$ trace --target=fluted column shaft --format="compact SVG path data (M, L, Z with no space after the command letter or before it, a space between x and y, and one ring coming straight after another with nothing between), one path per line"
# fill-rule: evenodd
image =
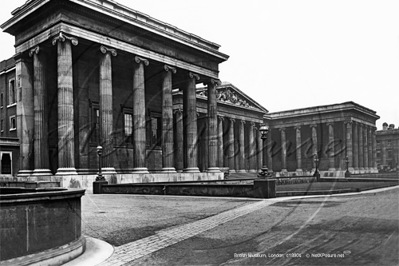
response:
M148 60L135 56L134 60L133 87L133 124L134 146L134 166L133 173L148 173L146 165L146 128L145 109L146 111L145 102L145 81L144 66L148 66L149 64Z
M346 127L346 156L348 157L349 163L349 171L353 171L354 170L353 155L353 129L352 127L353 123L351 122L347 122L345 123Z
M286 139L286 135L285 128L280 128L281 138L281 152L282 170L280 171L285 172L287 171L287 154Z
M31 63L24 58L18 58L16 61L16 69L15 96L17 104L16 111L17 132L20 143L19 168L18 177L24 177L28 176L32 173L34 153L33 155L34 122L34 111L32 82L31 71Z
M364 126L363 133L363 140L364 154L363 159L364 157L364 169L367 173L369 170L369 155L368 138L368 127L366 126Z
M176 69L166 65L165 64L164 69L162 83L162 156L163 172L176 172L174 166L174 156L173 123L173 111L172 88L172 74L176 73Z
M239 168L239 172L246 172L245 169L245 123L247 123L243 120L241 120L239 124Z
M263 166L263 141L261 137L261 131L260 133L259 128L257 128L257 138L256 136L257 142L257 170L260 170Z
M251 122L250 124L249 135L249 172L256 173L256 152L255 133L255 123Z
M353 159L353 163L354 171L357 172L359 171L359 148L358 127L358 123L353 123Z
M179 109L175 111L176 119L176 138L175 136L176 144L176 148L175 152L176 158L176 169L178 172L182 172L184 168L184 149L183 138L184 134L183 125L183 113L181 109Z
M207 104L208 110L208 167L207 172L220 172L218 165L218 130L217 111L217 107L216 88L219 81L212 80L207 84L208 89L207 93L208 95L208 100Z
M230 122L228 136L229 134L228 152L229 170L231 173L235 173L235 149L234 130L234 126L235 120L230 118Z
M378 171L377 166L377 154L376 150L377 146L376 141L375 129L373 129L372 134L372 151L373 149L372 156L372 166L374 170L374 171Z
M363 129L363 125L361 124L358 125L359 143L359 169L363 174L364 172L364 146Z
M328 171L335 171L335 160L334 141L334 125L333 123L327 123L329 135L329 141L328 145L329 145L328 149L329 167Z
M185 155L186 159L186 168L183 170L186 172L199 172L198 165L198 144L197 146L198 139L197 122L196 99L196 80L199 80L199 76L190 72L188 77L186 87L183 94L184 98L184 103L183 105L184 109L185 123L184 127L186 131L185 133L186 139L186 151Z
M369 172L372 172L373 170L373 161L372 156L373 156L372 133L372 127L368 127L367 132L368 138L367 136L368 142L367 147L368 145L368 164Z
M40 51L39 46L31 50L30 55L33 56L33 76L34 84L33 82L34 92L34 149L35 153L34 160L34 167L35 169L33 173L35 175L51 175L49 168L48 138L47 113L47 100L45 76L45 60L43 52Z
M224 118L223 117L219 117L218 122L218 147L217 151L218 155L218 164L219 168L224 167L224 159L223 152L224 148L223 139L223 122Z
M266 164L270 173L273 172L273 167L272 148L273 148L272 141L272 130L271 128L268 132L267 139L265 142L265 146L264 148L265 152L263 153L263 157L266 157L262 160L266 160Z
M67 37L61 33L57 40L53 39L53 44L57 43L57 59L58 81L58 167L57 174L62 175L69 175L76 174L74 150L74 123L73 78L72 44L77 45L77 40L74 38Z
M298 172L302 172L302 156L301 147L302 143L301 136L301 128L302 127L299 126L295 127L296 133L296 151L297 167L296 171Z
M100 110L101 146L103 147L102 162L102 166L104 172L115 172L113 165L112 159L113 145L113 96L112 73L112 66L111 55L116 56L116 51L112 49L109 49L103 46L102 45L100 50L102 53L99 64L99 82Z

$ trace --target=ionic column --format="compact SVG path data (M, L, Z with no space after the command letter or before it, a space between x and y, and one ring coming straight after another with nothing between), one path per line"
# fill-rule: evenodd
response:
M246 172L245 167L245 123L247 123L243 120L241 120L239 124L239 163L239 167L238 172L240 173L244 173Z
M255 133L255 124L254 122L250 122L249 137L249 172L252 173L256 173L256 152Z
M257 134L256 138L257 142L257 170L259 171L263 166L263 140L261 138L261 132L259 130L260 126L260 124L258 128L257 126Z
M136 55L134 59L133 88L133 125L134 147L134 166L133 173L148 173L146 165L146 133L145 102L145 81L144 66L149 66L149 61L146 59L137 56Z
M375 128L373 128L372 137L372 151L373 149L372 156L372 165L374 172L378 173L377 164L377 155L376 148L377 144L376 143L376 139Z
M282 157L281 156L282 163L282 167L281 172L287 172L287 154L286 139L285 128L280 128L281 137L281 141Z
M365 172L369 173L369 162L368 158L369 156L368 139L368 126L364 126L363 133L363 137L364 155L364 168Z
M224 167L224 156L223 149L224 151L223 138L223 123L224 117L220 116L219 115L218 124L218 147L217 151L218 155L218 162L219 168Z
M182 172L184 168L184 157L183 138L184 134L183 125L183 113L181 109L177 109L179 110L175 110L176 120L176 134L175 138L176 142L175 150L176 162L176 168L177 172Z
M364 173L365 169L364 168L364 145L363 130L363 126L362 124L358 124L359 143L359 169L360 173Z
M187 166L184 170L184 172L196 173L199 172L198 166L198 151L197 144L198 140L197 123L196 98L196 81L199 80L199 76L196 74L190 72L186 87L183 94L184 98L184 103L183 105L184 109L185 123L184 127L186 131L186 155L185 153Z
M372 155L373 157L372 140L372 127L368 127L367 133L368 137L367 136L368 141L368 145L367 143L368 149L368 164L369 172L373 172L373 165L372 160L373 162Z
M381 140L381 149L382 163L381 161L382 167L383 167L387 166L387 153L386 149L387 145L386 140Z
M311 133L312 147L312 158L314 158L314 155L317 154L318 154L318 149L317 132L317 125L310 125L311 129ZM314 172L316 168L316 165L314 161L313 162L313 167L312 172ZM319 159L321 158L319 157L318 157Z
M228 152L229 170L230 173L235 173L235 148L234 131L234 127L235 119L229 118L230 119L229 123L230 121L228 136L229 134Z
M163 166L162 171L172 173L176 172L174 165L174 159L173 120L173 111L172 88L172 74L175 74L177 72L176 68L166 65L164 65L164 69L162 83L162 164Z
M355 173L359 173L359 148L358 127L358 123L354 122L353 123L353 135L352 133L353 139L353 163L354 171Z
M348 157L349 163L349 171L353 172L354 171L353 154L353 144L352 146L353 138L353 129L352 127L353 123L351 122L345 122L346 128L346 156Z
M332 123L327 123L329 134L328 153L329 163L329 167L328 171L335 171L335 162L334 143L334 124Z
M76 175L74 149L74 116L73 93L73 73L72 50L72 45L76 46L79 41L75 38L66 36L61 32L58 36L53 39L53 45L57 44L57 59L58 81L58 164L57 175Z
M303 172L302 167L302 154L301 149L302 145L301 134L301 128L300 126L296 126L295 128L296 132L296 151L297 167L296 172L301 173Z
M100 112L101 144L103 148L102 163L102 171L106 174L115 174L116 172L113 166L112 158L113 146L113 97L112 74L112 65L111 56L115 57L117 53L115 49L111 49L101 45L100 50L103 55L100 57L99 68L99 80Z
M208 89L208 147L208 167L207 172L220 172L218 165L218 130L217 111L217 107L216 88L219 83L218 80L211 79L207 85Z
M34 85L33 83L34 115L34 149L35 153L34 160L34 167L33 176L50 176L51 172L49 169L49 160L48 145L47 106L46 82L45 73L45 60L43 52L39 53L40 49L38 46L31 50L29 54L33 59L33 77Z
M17 132L20 143L19 168L18 177L26 177L31 175L33 166L34 156L33 152L34 126L34 100L32 84L31 67L31 62L28 61L20 54L15 58L16 62L16 83L15 96L17 104L16 109L16 114Z
M269 132L268 130L267 140L265 144L266 145L267 145L265 149L266 149L267 158L268 172L271 173L273 172L273 167L272 150L273 147L272 142L272 129L270 128ZM264 157L264 154L263 155Z

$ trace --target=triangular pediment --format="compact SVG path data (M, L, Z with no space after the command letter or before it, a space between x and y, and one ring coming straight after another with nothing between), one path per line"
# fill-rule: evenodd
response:
M216 95L218 103L230 105L252 110L260 111L261 112L268 113L268 110L255 101L236 87L230 83L223 83L216 88ZM200 97L207 98L207 88L198 88L197 91L197 96Z

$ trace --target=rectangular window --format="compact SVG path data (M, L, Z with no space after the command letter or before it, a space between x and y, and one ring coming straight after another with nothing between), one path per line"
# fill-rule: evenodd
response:
M15 83L15 79L11 79L9 82L9 105L11 105L15 103L16 103L16 92Z
M15 116L11 116L10 119L10 131L13 131L17 129L16 121L16 117Z
M100 118L99 106L98 103L91 103L91 128L90 143L95 144L99 144L100 136L99 122Z
M3 174L12 175L12 153L10 152L1 152L0 155L0 174Z
M387 142L387 148L391 148L392 147L392 143L389 139Z
M132 113L125 112L124 115L124 132L125 142L133 144L133 117Z

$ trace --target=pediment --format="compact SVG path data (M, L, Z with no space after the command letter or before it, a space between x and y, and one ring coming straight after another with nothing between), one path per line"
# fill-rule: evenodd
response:
M228 83L224 83L216 88L216 96L218 103L230 105L252 110L260 111L261 112L268 113L268 110L255 101L232 84ZM197 96L207 98L207 88L201 88L197 90Z

